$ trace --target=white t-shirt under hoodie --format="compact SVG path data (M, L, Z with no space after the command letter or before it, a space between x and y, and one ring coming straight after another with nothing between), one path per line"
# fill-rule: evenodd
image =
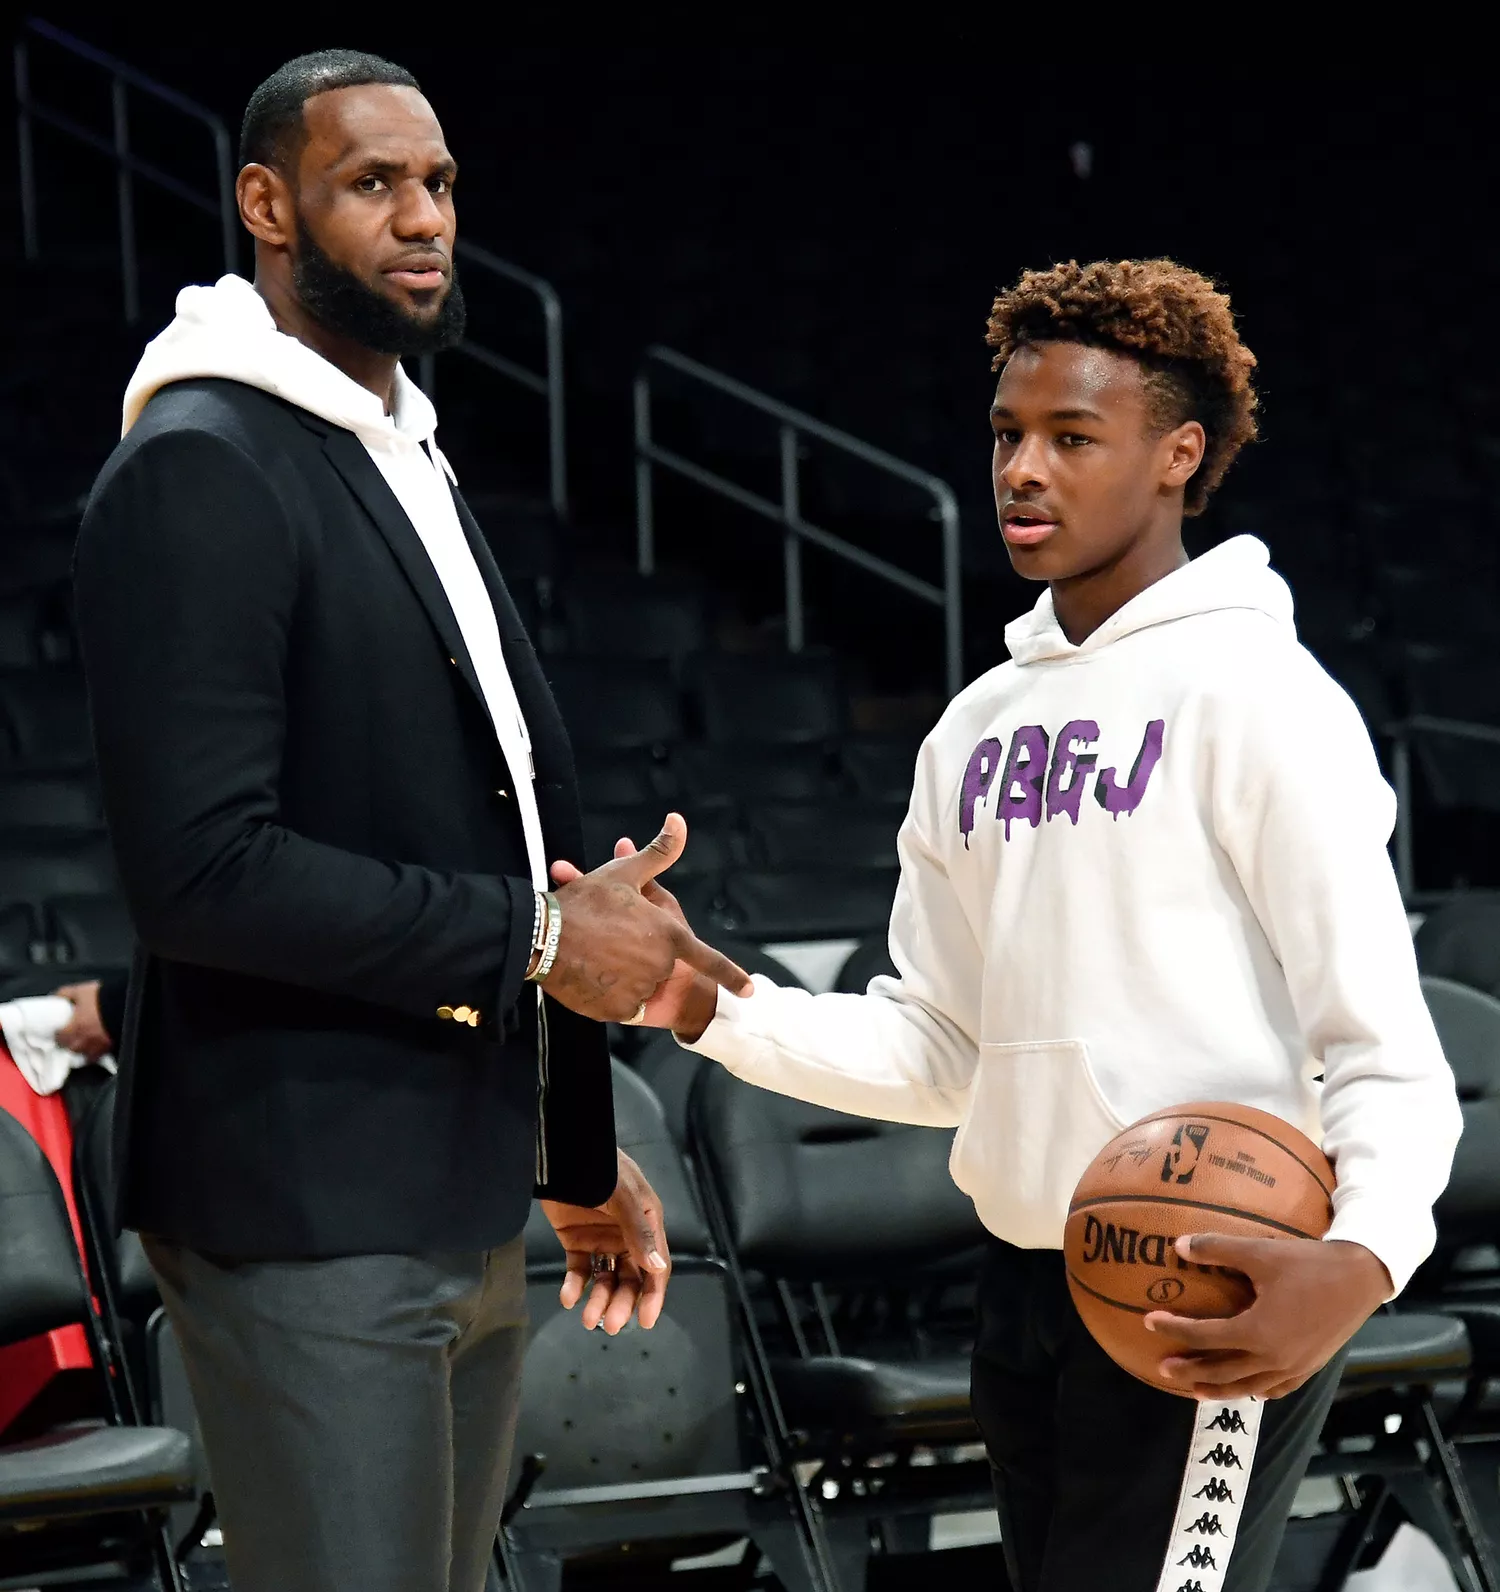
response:
M1066 1208L1081 1173L1108 1138L1151 1111L1194 1100L1233 1100L1275 1113L1323 1144L1338 1173L1331 1237L1365 1244L1402 1288L1435 1241L1430 1207L1446 1183L1461 1124L1452 1077L1422 998L1407 921L1386 849L1396 807L1356 708L1295 638L1290 592L1255 538L1235 537L1144 590L1077 647L1060 630L1049 593L1005 631L1012 657L958 694L920 750L909 812L898 835L901 874L889 934L898 978L875 978L865 995L807 994L757 976L751 997L719 993L717 1015L695 1047L749 1082L852 1114L957 1129L950 1169L990 1232L1023 1247L1061 1247Z

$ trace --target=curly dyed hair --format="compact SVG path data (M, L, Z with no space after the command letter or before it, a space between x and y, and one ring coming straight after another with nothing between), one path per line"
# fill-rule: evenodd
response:
M1199 515L1241 448L1257 437L1257 400L1251 379L1257 360L1238 338L1228 297L1208 278L1167 258L1100 262L1080 266L1076 261L1024 273L1016 284L994 300L986 340L996 351L991 367L998 372L1019 346L1050 341L1071 341L1111 349L1137 360L1144 370L1154 420L1164 431L1192 419L1203 425L1207 444L1202 464L1185 489L1184 514Z

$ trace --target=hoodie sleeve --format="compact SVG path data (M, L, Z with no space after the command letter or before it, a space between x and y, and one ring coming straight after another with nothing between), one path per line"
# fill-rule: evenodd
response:
M142 945L158 956L343 995L430 1019L441 1005L468 1004L490 1017L513 1007L521 991L535 910L530 881L384 862L311 839L281 822L277 791L287 718L286 671L298 582L297 542L263 470L228 440L206 432L175 429L134 444L107 470L83 518L75 558L75 590L100 780L124 892Z
M1384 1263L1399 1293L1436 1241L1431 1208L1446 1184L1462 1125L1452 1076L1422 994L1405 911L1386 847L1395 817L1394 795L1381 776L1367 731L1350 699L1299 649L1276 689L1263 689L1279 672L1271 662L1251 700L1223 705L1214 783L1215 828L1284 973L1307 1052L1323 1067L1323 1147L1336 1167L1335 1218L1328 1238L1362 1243Z
M901 870L889 932L890 953L900 977L876 977L865 995L829 993L815 995L755 976L755 993L742 999L720 989L716 1017L692 1048L719 1061L739 1077L767 1089L850 1114L909 1124L950 1127L961 1121L977 1063L983 955L949 877L943 856L929 839L936 803L931 739L921 753L911 808L897 837Z

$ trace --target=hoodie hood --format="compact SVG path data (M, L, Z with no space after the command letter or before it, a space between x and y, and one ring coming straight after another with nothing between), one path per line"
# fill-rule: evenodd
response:
M388 448L395 431L418 443L430 441L436 428L436 413L429 399L398 365L392 393L392 412L387 414L380 399L316 352L278 329L268 307L251 283L231 273L211 286L188 286L177 295L175 319L148 344L125 392L121 435L130 431L154 393L170 383L203 378L229 379L263 390L356 434L370 449Z
M1258 538L1242 534L1222 543L1159 580L1133 598L1076 647L1067 638L1057 621L1050 589L1044 592L1032 610L1007 625L1004 638L1014 660L1019 666L1095 652L1134 632L1194 615L1232 609L1248 609L1263 613L1294 633L1292 596L1286 581L1269 567L1269 551Z

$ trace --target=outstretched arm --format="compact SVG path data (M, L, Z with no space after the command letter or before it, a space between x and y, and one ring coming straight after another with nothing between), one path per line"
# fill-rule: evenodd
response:
M753 994L743 998L720 989L680 963L646 1006L644 1023L673 1030L682 1043L721 1062L738 1076L759 1086L848 1113L921 1125L956 1126L961 1120L977 1060L983 954L940 855L925 837L931 771L924 756L911 809L897 840L902 869L890 927L890 949L900 976L875 978L866 994L811 994L756 976ZM676 903L659 883L652 883L654 898L676 911ZM554 866L554 878L572 878L577 871L565 863ZM631 843L622 839L616 855L629 855Z

